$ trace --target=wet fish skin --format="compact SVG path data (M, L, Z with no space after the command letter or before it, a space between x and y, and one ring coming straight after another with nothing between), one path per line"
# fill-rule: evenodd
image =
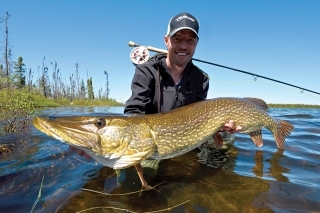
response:
M92 116L66 117L50 117L52 118L38 116L33 119L33 123L35 127L46 134L85 151L96 160L100 163L106 166L117 169L124 168L138 164L146 158L161 159L176 157L192 150L205 142L229 121L233 119L235 126L242 126L240 133L249 133L254 142L258 146L263 146L261 131L263 127L267 128L274 136L278 148L284 149L285 138L294 129L292 125L284 121L278 120L269 115L266 111L256 104L254 100L239 98L218 98L197 102L168 112L148 115L133 115L129 116L119 115L113 115L96 117Z

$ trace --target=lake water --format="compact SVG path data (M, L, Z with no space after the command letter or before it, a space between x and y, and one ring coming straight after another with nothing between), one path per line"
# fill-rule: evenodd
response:
M151 186L156 185L156 190L138 192L142 187L134 168L117 171L100 165L91 160L86 159L77 155L66 145L54 139L49 137L32 127L28 132L0 138L0 144L11 143L15 144L14 151L0 156L0 212L16 213L33 212L63 212L67 213L80 212L211 212L320 212L320 109L275 109L271 108L269 112L273 117L289 121L295 128L291 135L286 138L286 150L278 150L270 132L263 129L264 146L257 148L247 134L236 134L236 140L225 150L230 156L223 166L215 168L199 163L197 155L198 149L176 158L159 161L147 161L144 165L145 176ZM97 113L122 113L123 107L81 107L68 107L43 109L38 113L52 115L93 115Z

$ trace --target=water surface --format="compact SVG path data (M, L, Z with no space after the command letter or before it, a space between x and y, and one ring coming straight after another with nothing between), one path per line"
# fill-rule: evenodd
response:
M144 165L145 176L150 185L157 185L155 190L139 192L141 185L138 177L134 169L130 168L120 171L116 171L79 156L70 150L68 146L40 132L33 127L28 132L0 138L0 144L11 143L15 145L14 151L0 155L0 212L20 213L27 212L64 212L153 212L164 210L164 212L320 212L320 109L269 109L269 113L276 118L288 121L295 126L295 130L286 140L286 150L278 150L272 135L268 130L263 130L264 147L256 148L248 135L237 134L234 143L228 146L227 150L230 156L224 167L213 168L198 162L197 149L182 156L162 161L147 161ZM63 107L42 109L39 113L50 115L92 115L104 113L122 113L123 107ZM103 192L108 194L100 194L96 192Z

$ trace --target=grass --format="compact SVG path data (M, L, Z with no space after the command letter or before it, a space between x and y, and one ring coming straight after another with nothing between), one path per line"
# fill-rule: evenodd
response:
M125 104L121 103L120 103L113 99L107 99L109 100L104 99L98 100L99 99L88 100L90 99L78 100L69 101L69 100L64 98L62 99L55 100L50 98L45 98L44 96L38 95L30 95L30 98L35 102L35 106L38 107L50 107L69 106L122 106Z

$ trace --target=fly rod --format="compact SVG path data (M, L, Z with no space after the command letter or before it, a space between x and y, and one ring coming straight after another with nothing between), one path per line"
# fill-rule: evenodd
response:
M131 41L129 41L129 45L130 47L134 47L135 48L131 51L130 56L131 61L135 64L141 64L145 62L149 59L149 51L160 53L167 53L167 50L165 50L157 48L150 46L144 46L140 44L135 43ZM249 72L241 70L226 66L206 61L198 59L192 58L193 61L197 61L199 62L208 64L232 70L238 72L244 73L250 75L252 75L255 79L258 77L272 81L282 84L300 89L301 93L305 91L320 95L320 93L304 88L291 84L281 81L270 78L264 76Z

